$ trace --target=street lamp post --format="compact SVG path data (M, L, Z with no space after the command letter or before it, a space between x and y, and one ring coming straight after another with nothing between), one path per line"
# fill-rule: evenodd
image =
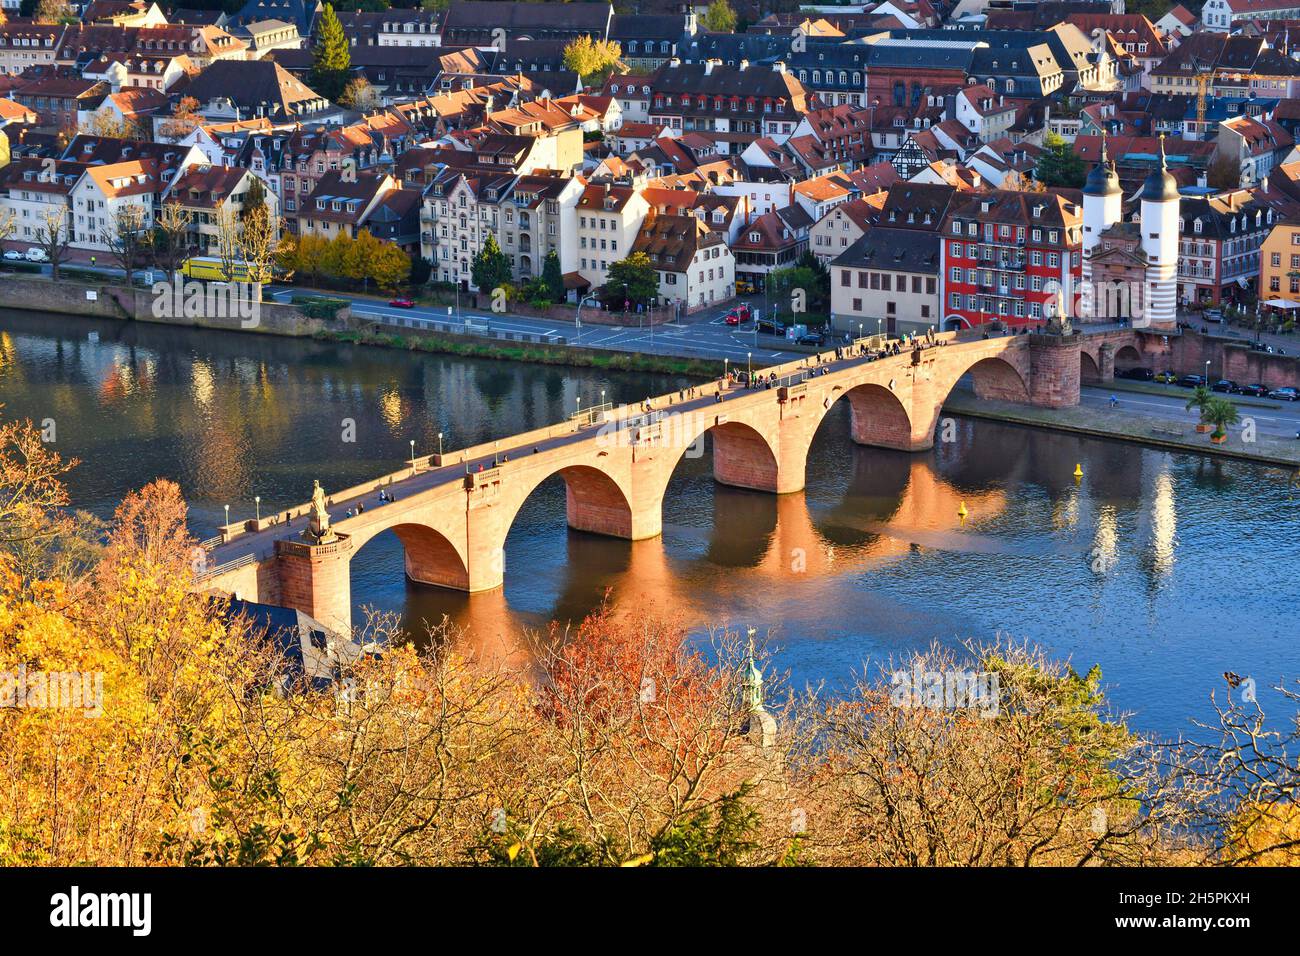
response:
M416 470L415 447L415 439L409 440L410 452L410 459L413 475L415 474Z
M1206 360L1205 365L1206 372L1205 375L1205 383L1208 388L1209 382L1210 368L1211 364L1211 360Z
M255 496L256 519L260 525L260 496Z
M438 453L441 464L441 458L443 454L443 434L441 431L437 433L438 449Z
M752 386L752 352L747 352L747 379L746 383L748 386Z
M229 520L229 505L227 504L223 506L225 515L224 521L224 525L227 529L230 523Z

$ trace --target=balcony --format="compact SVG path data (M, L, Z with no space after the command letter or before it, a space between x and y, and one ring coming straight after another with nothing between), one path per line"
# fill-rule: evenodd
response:
M997 252L1003 249L1022 249L1025 245L1025 239L1018 240L1013 237L990 239L982 236L978 241L982 251L987 248L992 252Z

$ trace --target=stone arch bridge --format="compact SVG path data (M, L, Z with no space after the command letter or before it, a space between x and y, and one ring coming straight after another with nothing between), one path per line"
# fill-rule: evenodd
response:
M850 402L852 437L859 444L912 451L931 448L943 403L958 380L970 374L978 397L1053 407L1078 404L1083 335L1032 334L984 339L965 333L943 333L928 346L889 356L823 354L761 370L775 385L753 389L716 381L624 408L598 410L549 427L452 453L419 458L402 470L331 496L335 542L314 545L303 538L310 506L301 504L272 516L227 527L210 545L199 588L296 608L335 628L351 627L350 561L370 539L391 529L404 545L406 574L416 582L474 592L497 588L504 582L504 542L518 511L538 485L557 474L566 482L567 522L574 529L632 540L659 536L664 493L681 457L706 433L713 444L714 479L723 484L779 494L803 490L808 453L819 424L836 401ZM377 495L382 488L397 500L381 504Z

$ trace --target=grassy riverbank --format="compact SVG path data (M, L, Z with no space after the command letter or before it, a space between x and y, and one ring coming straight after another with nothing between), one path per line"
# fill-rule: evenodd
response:
M518 361L617 371L678 375L707 379L719 378L723 373L722 362L666 355L648 354L535 343L511 343L433 333L401 334L390 332L328 331L317 334L316 338L322 340L454 355L462 357Z
M1239 459L1291 468L1300 467L1300 441L1267 435L1256 435L1254 441L1244 441L1242 425L1232 426L1225 444L1211 444L1207 435L1196 433L1192 423L1170 418L1156 418L1081 406L1061 409L1051 409L975 398L974 393L958 389L951 393L944 405L945 413L1059 430L1097 437L1136 442L1165 449Z

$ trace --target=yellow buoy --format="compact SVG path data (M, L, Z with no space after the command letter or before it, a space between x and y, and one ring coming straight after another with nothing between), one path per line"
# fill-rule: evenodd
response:
M1073 475L1076 479L1083 478L1083 472L1080 464L1077 463Z
M964 519L968 516L968 511L964 502L965 501L961 501L957 514Z

